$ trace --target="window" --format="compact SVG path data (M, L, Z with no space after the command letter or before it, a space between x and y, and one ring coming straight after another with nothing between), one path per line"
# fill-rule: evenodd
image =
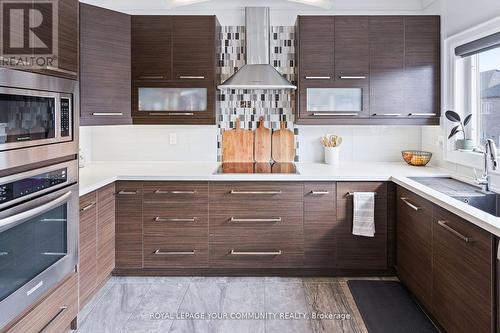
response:
M495 140L496 144L500 147L500 45L497 45L474 50L467 49L467 44L456 49L458 57L456 67L456 99L455 104L458 112L464 116L470 113L473 115L471 123L467 129L466 135L475 141L475 146L483 146L486 140L491 138ZM461 48L465 48L465 54L459 54ZM480 41L476 41L468 44L478 43Z

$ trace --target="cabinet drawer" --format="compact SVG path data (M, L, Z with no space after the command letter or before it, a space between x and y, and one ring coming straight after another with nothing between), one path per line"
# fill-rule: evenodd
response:
M169 202L179 202L184 204L191 203L201 203L208 202L208 183L204 182L145 182L143 186L144 192L144 200L145 204L152 202L168 201Z
M144 235L144 268L171 268L194 267L208 267L208 237L167 237L159 235Z
M163 202L157 203L144 203L143 221L144 233L146 235L173 236L177 236L181 237L186 235L199 237L208 236L208 203L202 203L194 205L190 204L186 204Z
M6 332L11 333L37 333L42 331L48 333L59 333L69 331L71 322L78 315L78 278L77 274L71 274L58 288L53 291L27 314L21 319L11 328Z
M211 267L224 268L265 268L288 267L299 267L303 265L303 242L302 235L287 234L287 235L282 234L280 235L263 235L260 237L250 237L246 236L234 237L214 237L211 239L210 256L210 263Z
M284 233L302 234L303 224L302 201L281 202L278 206L270 202L260 202L258 207L253 206L249 208L249 202L243 201L232 202L229 206L226 203L220 202L210 204L210 233L216 235L232 235L237 236L243 234L248 236L252 235L256 237L270 233L276 234L278 237Z
M248 202L263 201L267 202L284 201L302 201L303 193L303 184L299 182L230 182L223 182L219 183L210 184L210 202L230 202L246 200Z

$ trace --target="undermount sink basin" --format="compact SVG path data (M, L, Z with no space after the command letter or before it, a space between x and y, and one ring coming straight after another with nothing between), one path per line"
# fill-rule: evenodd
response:
M467 204L487 213L500 218L500 194L489 192L483 192L479 187L448 177L414 177L409 179L411 179L415 181Z

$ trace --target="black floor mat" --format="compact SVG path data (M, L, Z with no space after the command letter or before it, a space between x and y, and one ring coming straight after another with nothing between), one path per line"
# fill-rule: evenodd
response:
M413 299L406 289L397 281L354 280L349 280L348 284L357 306L363 318L369 333L428 333L439 332Z

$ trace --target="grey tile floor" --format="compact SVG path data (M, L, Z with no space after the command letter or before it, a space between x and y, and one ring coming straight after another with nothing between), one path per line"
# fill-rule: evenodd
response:
M112 277L85 307L80 311L78 333L153 333L178 332L209 333L213 332L250 333L287 333L291 332L304 333L367 332L347 286L347 278L317 278L237 277ZM261 319L240 318L249 314L267 316ZM337 315L343 318L325 318L320 315ZM283 316L297 316L294 320ZM191 318L191 316L206 316L203 318Z

